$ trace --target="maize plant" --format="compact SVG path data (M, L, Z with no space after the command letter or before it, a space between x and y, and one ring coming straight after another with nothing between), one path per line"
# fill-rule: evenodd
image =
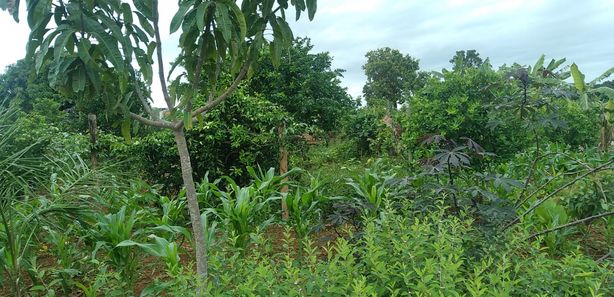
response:
M266 198L262 196L256 187L252 185L245 187L238 186L230 177L225 177L229 184L227 191L220 190L213 192L221 201L220 206L216 208L210 208L209 211L217 215L224 223L231 233L236 236L235 247L245 248L249 239L249 235L253 233L258 229L263 228L271 222L273 218L263 219L261 212L271 201L280 199L279 197L271 196Z

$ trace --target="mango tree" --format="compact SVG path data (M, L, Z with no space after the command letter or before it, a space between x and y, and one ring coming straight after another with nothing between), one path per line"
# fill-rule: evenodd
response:
M186 193L194 238L198 274L205 282L207 277L207 255L188 148L183 130L191 128L204 114L217 106L236 90L242 80L253 71L252 65L264 47L269 46L274 66L279 64L281 51L292 44L293 34L286 20L290 8L298 21L304 11L312 21L316 10L316 0L179 0L174 16L168 25L171 33L181 31L179 42L180 55L172 62L171 70L182 70L172 80L166 71L160 31L159 2L155 0L26 0L25 5L27 10L26 19L30 29L27 58L33 60L37 71L47 66L51 69L49 75L50 84L63 93L80 95L86 98L95 98L94 94L117 94L103 99L108 113L124 115L121 125L122 134L129 140L132 124L136 122L172 131L180 157L182 176ZM154 65L157 66L157 76L169 116L161 118L151 106L152 99L150 89L141 87L143 81L150 86L154 78ZM18 22L20 0L0 0L0 8L8 10ZM145 112L140 114L129 111L134 104L141 104ZM228 73L233 77L229 80L217 79Z

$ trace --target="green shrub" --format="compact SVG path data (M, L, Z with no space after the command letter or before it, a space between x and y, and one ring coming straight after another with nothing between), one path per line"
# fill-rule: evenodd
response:
M361 108L346 118L343 127L343 136L352 142L352 146L348 154L354 157L369 155L380 152L376 148L375 141L380 130L382 130L386 127L382 120L385 114L384 109L366 108Z
M433 296L516 296L528 294L532 296L607 296L614 293L614 272L577 252L560 259L549 258L535 246L513 238L516 234L509 234L503 241L495 240L479 245L480 257L471 257L474 241L484 240L473 226L471 220L447 217L444 211L437 211L421 217L408 217L388 210L378 220L371 220L366 223L363 236L353 243L341 237L321 250L308 240L303 248L304 256L300 261L294 259L294 253L288 235L281 253L270 253L270 244L263 238L256 239L259 244L246 254L229 250L220 245L213 248L210 265L212 278L208 293L213 296ZM190 291L182 291L187 296L191 295Z
M228 175L240 182L249 182L249 176L244 168L258 164L267 169L277 165L279 148L276 127L289 119L287 114L277 106L261 98L236 94L206 115L201 124L194 122L194 128L186 133L195 179L200 181L208 171L212 178ZM167 192L176 192L183 185L174 136L169 131L157 131L142 137L133 137L133 144L126 144L122 138L107 136L101 137L101 148L108 159L123 159L130 158L130 164L151 183L164 185Z

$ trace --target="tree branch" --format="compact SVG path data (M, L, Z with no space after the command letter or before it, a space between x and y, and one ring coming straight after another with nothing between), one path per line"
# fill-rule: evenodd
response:
M561 174L557 174L557 175L552 177L547 181L540 186L534 191L521 201L516 204L515 209L517 209L521 206L527 201L544 188L557 178L561 176Z
M144 96L140 88L137 84L135 84L135 88L137 95L139 98L143 107L147 113L150 117L155 119L156 118L153 113L151 106L148 101Z
M208 101L205 105L197 109L192 113L192 117L196 117L199 114L205 113L205 112L209 111L214 108L222 102L237 89L240 83L246 75L251 63L250 61L246 61L239 73L236 77L232 84L226 89L226 91L213 100ZM183 127L184 123L182 120L175 125L175 130Z
M173 129L175 126L170 122L162 120L152 120L131 112L129 117L140 122L144 124L159 128L164 128Z
M521 218L522 218L534 210L542 204L547 200L560 192L566 188L574 184L578 181L587 176L596 172L607 169L610 164L614 163L614 159L611 160L577 177L571 181L560 187L553 192L549 194L545 197L538 201L526 211L521 215L517 217L512 221L505 226L502 231L504 231L515 224L519 222Z
M600 218L612 215L614 215L614 211L610 211L612 212L608 212L601 214L592 216L582 219L571 222L554 228L548 229L547 230L535 233L528 237L526 240L530 240L538 236L539 236L555 231L565 228L577 225L582 223L591 221Z
M166 83L164 71L162 51L162 45L160 35L159 24L158 26L159 18L159 9L156 2L155 12L154 10L155 15L153 23L154 30L156 43L157 60L159 73L159 78L164 99L166 103L169 110L175 109L171 102Z
M547 156L554 154L556 154L552 152L545 154L536 156L532 163L527 176L523 187L518 197L518 201L523 196L533 175L533 173L536 167L538 161ZM516 208L520 206L524 201L515 206Z
M597 260L595 261L598 263L600 263L607 259L611 254L612 256L612 252L609 252L607 253L603 256L601 257Z

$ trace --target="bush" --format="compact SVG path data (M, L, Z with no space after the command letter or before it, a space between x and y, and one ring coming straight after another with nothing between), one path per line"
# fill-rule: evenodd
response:
M297 259L288 234L281 253L270 253L270 243L261 237L253 238L258 242L248 254L243 254L239 251L229 251L223 246L217 245L212 252L210 266L212 278L208 293L213 296L380 296L422 295L427 296L516 296L520 295L587 296L594 294L608 295L614 293L614 272L579 253L574 253L560 260L549 258L537 248L522 241L514 241L510 235L506 243L491 240L481 251L480 258L470 257L473 240L480 240L479 233L472 226L471 220L446 217L443 211L437 211L421 218L405 217L388 210L377 220L368 221L364 230L364 236L353 244L341 237L327 247L320 249L307 241L302 258Z
M368 108L361 108L346 118L343 125L343 136L351 142L353 147L351 151L347 153L355 157L375 154L379 152L376 140L380 131L386 129L386 127L382 120L385 114L384 109Z
M288 115L277 106L261 98L236 94L206 115L201 123L194 123L194 128L186 133L195 179L200 181L208 171L212 179L227 174L241 183L248 181L248 176L244 169L259 163L263 168L276 167L278 160L278 139L276 127L289 120ZM177 191L183 184L174 137L169 131L156 131L142 137L135 137L132 144L127 144L120 138L107 136L101 137L101 148L107 151L106 156L110 158L125 158L131 156L133 164L147 181L166 186L168 190Z
M581 103L577 101L572 101L567 100L563 101L557 101L554 103L557 110L556 112L563 122L563 126L558 128L547 128L545 135L550 141L569 145L574 148L581 147L586 148L593 147L598 143L599 139L598 133L599 129L599 119L598 112L594 110L586 110L581 107Z

